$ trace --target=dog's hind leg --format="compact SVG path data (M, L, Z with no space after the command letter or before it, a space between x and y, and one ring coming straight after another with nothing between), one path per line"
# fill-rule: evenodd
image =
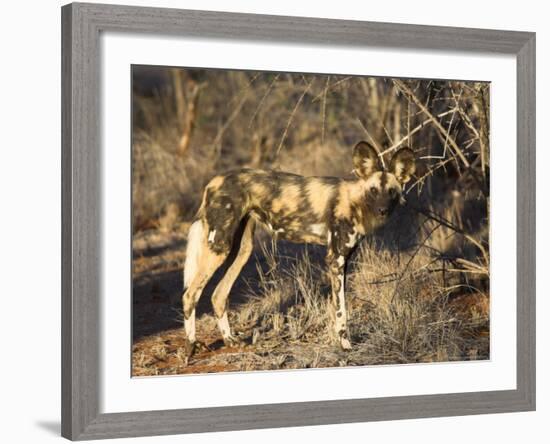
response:
M212 296L212 303L222 337L226 346L233 346L239 343L232 334L228 319L228 296L233 285L239 274L251 255L253 248L255 221L247 216L242 222L242 235L236 236L231 254L234 258L229 259L233 259L221 281L218 284Z
M196 346L195 312L195 308L206 285L215 272L223 263L229 252L214 252L211 248L207 240L205 226L205 222L199 219L193 223L189 233L184 273L184 284L185 290L182 297L184 320L184 325L189 349L187 353L192 354Z

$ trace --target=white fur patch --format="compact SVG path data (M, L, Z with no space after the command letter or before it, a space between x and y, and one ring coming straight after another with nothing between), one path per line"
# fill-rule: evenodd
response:
M344 256L339 256L337 259L337 264L341 267L345 264L345 260Z
M199 220L193 223L189 229L184 268L184 289L189 287L197 272L199 259L201 254L203 234L203 223Z
M351 233L349 233L349 240L345 245L350 248L354 247L357 241L357 231L354 229L355 230Z
M217 320L218 326L223 338L227 338L231 336L231 332L229 323L227 311L226 310L221 318Z
M317 224L313 224L309 226L309 229L311 233L321 236L324 235L326 228L325 224L319 223Z
M195 342L196 338L195 333L195 309L193 309L192 313L188 319L184 319L184 326L187 338L191 343Z
M340 287L339 291L340 305L341 307L345 314L345 301L344 296L345 292L344 285L344 275L342 274L339 275Z
M285 231L283 228L278 228L280 229L275 230L272 224L268 222L266 222L265 225L269 231L270 231L275 234L282 233Z
M341 315L340 317L336 317L335 327L338 334L342 329L346 328L347 319L347 315L345 305L345 296L344 281L344 277L342 273L338 278L340 283L340 287L338 295L340 311Z
M216 230L215 229L211 231L210 232L208 238L208 242L213 243L215 239Z

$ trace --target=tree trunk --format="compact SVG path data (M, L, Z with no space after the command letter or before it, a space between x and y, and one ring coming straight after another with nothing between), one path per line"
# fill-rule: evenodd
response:
M193 83L188 92L188 96L187 107L183 122L183 129L178 148L178 155L184 158L189 148L196 120L196 112L199 96L200 88L198 84L193 82Z
M185 156L189 148L193 132L195 126L197 107L199 96L200 86L195 80L187 77L184 70L176 69L171 70L174 90L174 95L177 119L180 125L181 130L181 134L177 150L178 155L181 157Z

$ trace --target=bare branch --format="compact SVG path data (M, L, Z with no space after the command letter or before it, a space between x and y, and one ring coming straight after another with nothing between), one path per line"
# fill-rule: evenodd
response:
M413 135L425 127L429 123L433 120L429 118L424 121L396 142L394 142L391 146L380 153L382 156L396 149L409 139ZM438 113L437 117L441 118L455 111L454 108L439 114Z
M327 95L330 79L330 74L327 78L326 84L324 89L322 107L322 125L321 138L321 142L323 145L325 138L325 131L326 109Z
M471 165L464 155L459 147L456 142L448 132L441 124L416 96L412 90L408 87L400 80L394 79L393 81L400 91L402 91L408 99L413 101L432 122L444 138L449 141L449 143L455 153L460 159L467 168Z
M275 157L278 157L279 154L287 135L289 127L296 112L313 83L313 78L307 85L307 86L300 96L293 109L289 118L278 147L276 151Z

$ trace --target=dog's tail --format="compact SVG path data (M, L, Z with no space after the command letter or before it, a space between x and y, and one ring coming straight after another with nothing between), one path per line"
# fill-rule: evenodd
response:
M191 226L189 230L184 269L184 290L189 287L197 272L200 258L202 253L204 230L202 220L198 218Z

